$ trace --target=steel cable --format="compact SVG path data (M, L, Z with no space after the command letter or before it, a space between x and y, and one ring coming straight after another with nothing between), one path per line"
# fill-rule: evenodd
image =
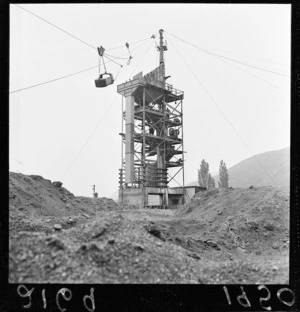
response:
M15 4L15 5L29 13L34 16L40 19L56 28L72 37L77 40L94 49L96 49L96 47L90 44L75 36L61 28L52 23L41 17L28 10L17 4Z
M231 61L234 62L250 67L267 72L282 76L286 77L290 77L290 75L288 75L277 72L270 70L257 66L243 62L221 55L200 47L196 45L178 37L168 32L166 32L175 38L198 49L210 55L221 57Z
M221 109L217 103L214 99L210 94L203 84L198 78L188 64L183 57L176 48L170 40L169 40L172 45L177 53L179 55L190 71L196 79L202 88L214 104L222 115L223 117L228 123L237 135L241 141L251 154L253 155L253 153L249 147L243 139L237 130L230 121ZM272 182L276 185L275 181L273 180L269 174L262 165L259 161L254 154L254 158Z

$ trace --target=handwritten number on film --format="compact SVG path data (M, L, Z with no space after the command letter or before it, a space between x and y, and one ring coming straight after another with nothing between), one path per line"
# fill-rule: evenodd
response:
M278 300L284 304L290 307L294 305L295 301L295 295L291 289L287 288L281 288L276 293ZM61 312L65 312L67 309L63 307L63 302L72 300L72 291L67 288L61 288L56 294L56 304L58 308ZM267 301L269 301L271 297L271 293L269 289L264 285L259 285L257 288L260 293L259 303L262 308L268 311L272 310L271 306L267 305ZM25 304L23 304L24 309L29 309L32 304L32 294L35 288L29 289L24 285L19 285L17 289L18 295L22 298L26 298ZM90 294L83 297L83 304L86 310L90 312L95 312L94 288L90 288ZM242 307L250 308L251 304L244 290L243 286L240 286L241 294L237 296L237 300ZM43 310L47 308L47 303L46 290L43 288L42 293ZM222 286L225 293L228 304L231 305L232 301L230 295L226 286Z
M27 289L26 286L22 285L19 285L17 289L18 294L23 298L29 297L28 298L28 302L29 300L28 304L22 306L25 308L30 308L31 304L31 295L34 290L34 288L33 288L30 290Z
M66 301L70 301L72 298L72 292L70 289L66 288L61 288L56 294L56 304L58 308L61 312L65 312L67 309L63 307L63 300ZM22 305L25 309L29 309L31 307L32 303L32 298L31 296L35 288L28 290L26 286L24 285L19 285L17 289L17 292L20 297L25 298L26 298L26 304ZM94 288L90 288L90 295L85 295L83 298L83 304L87 311L92 312L96 311L95 310L94 292ZM47 302L46 291L44 288L42 291L42 295L43 309L47 309Z
M277 291L277 297L279 301L288 306L293 306L295 302L295 295L293 291L288 288L282 288ZM264 309L268 311L269 311L273 310L271 306L267 306L265 302L270 300L271 296L271 293L269 289L264 285L260 285L256 288L265 296L259 298L260 306ZM250 308L251 304L242 286L240 286L241 294L242 295L237 296L237 300L241 306ZM222 286L225 293L228 304L231 305L232 303L228 290L226 286ZM287 296L288 293L292 298L292 299L288 301L283 299Z

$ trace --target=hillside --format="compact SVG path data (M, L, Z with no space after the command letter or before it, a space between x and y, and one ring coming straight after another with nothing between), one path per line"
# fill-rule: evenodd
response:
M195 195L190 203L177 210L139 209L134 206L122 206L107 198L76 197L66 189L38 176L28 176L17 173L10 173L9 190L9 283L213 283L250 283L275 284L288 283L289 225L289 200L286 193L273 187L222 190L218 189L204 191Z
M229 178L229 185L233 187L248 187L252 185L257 186L274 186L289 191L290 167L290 148L285 148L279 150L271 151L255 155L242 161L230 168L228 168ZM198 182L196 181L189 183L189 185L198 185ZM216 184L219 179L218 175L214 176Z

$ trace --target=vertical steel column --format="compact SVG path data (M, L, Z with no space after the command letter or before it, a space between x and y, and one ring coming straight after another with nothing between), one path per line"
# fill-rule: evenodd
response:
M163 163L162 165L161 178L164 179L164 175L166 167L166 153L167 155L166 148L166 131L167 133L166 124L166 106L165 97L163 97L163 110L164 114L163 121L164 141L164 149L162 163ZM161 184L164 185L164 189L163 204L164 208L167 208L168 204L168 198L167 185L164 183Z
M185 203L185 180L184 163L184 141L183 124L183 102L181 98L181 122L182 128L181 126L182 136L182 152L183 150L182 157L182 173L183 187L184 199L183 197L184 202L182 203Z
M144 208L146 206L148 201L146 197L147 197L147 194L145 186L146 182L146 162L145 147L146 141L145 134L146 136L145 123L145 85L143 88L143 123L142 121L143 129L143 142L142 155L143 173L143 204Z
M124 143L123 136L122 134L121 136L121 177L122 181L121 186L121 202L123 205L123 147ZM123 135L124 128L124 123L123 119L124 119L123 115L124 107L124 98L122 94L122 102L121 119L121 132Z
M123 98L123 94L122 96L122 103L121 118L121 134L123 134L123 128L124 130L123 121L123 113L124 107ZM123 143L124 145L123 140L123 135L121 135L121 169L123 169Z
M130 184L134 183L134 99L133 95L129 94L131 95L126 96L126 132L125 136L126 140L125 139L126 144L125 149L125 183L130 183Z
M166 106L165 97L163 97L163 110L164 114L163 121L164 140L164 153L162 159L162 169L165 169L166 167Z

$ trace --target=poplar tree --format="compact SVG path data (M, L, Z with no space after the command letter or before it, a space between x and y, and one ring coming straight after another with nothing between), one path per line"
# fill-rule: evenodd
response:
M213 177L212 177L210 173L208 175L208 184L207 182L208 188L214 188L215 186L215 181Z
M204 159L201 161L200 170L198 168L198 184L203 187L208 187L209 167L209 165Z
M219 177L220 181L218 182L219 188L228 188L229 186L228 182L229 178L229 177L225 162L222 160L220 161L219 170Z

